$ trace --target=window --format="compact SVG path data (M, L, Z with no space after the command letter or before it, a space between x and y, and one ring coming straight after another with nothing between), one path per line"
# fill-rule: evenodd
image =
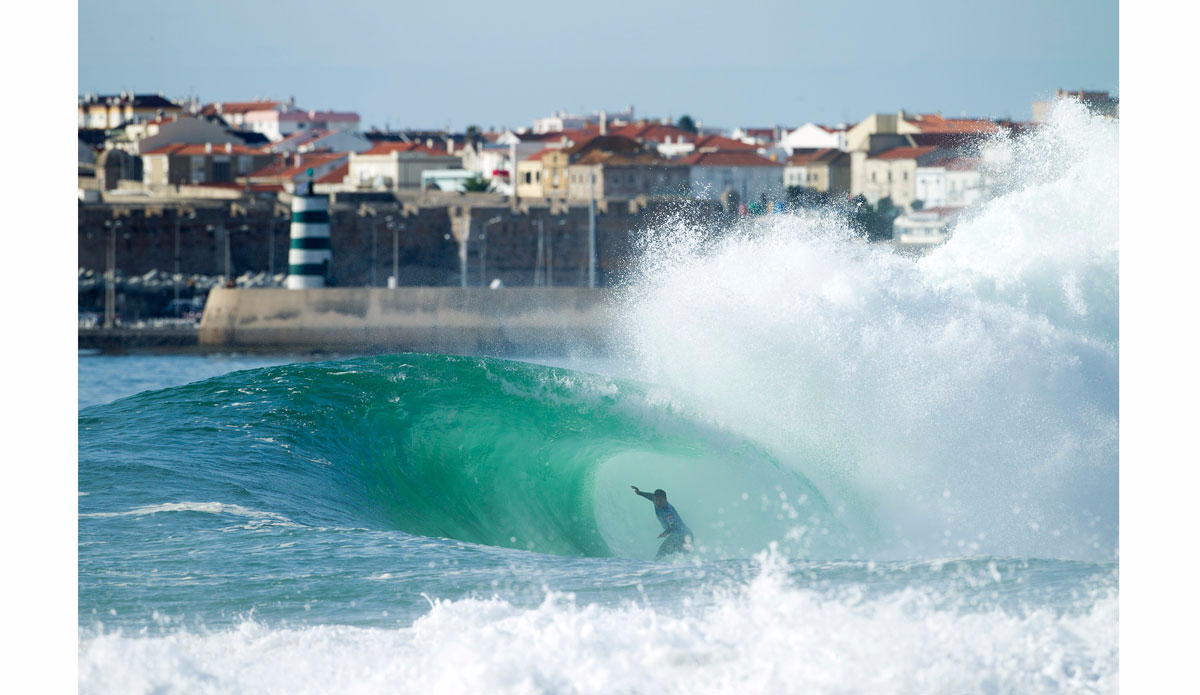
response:
M904 172L903 178L906 182L908 180L908 171Z

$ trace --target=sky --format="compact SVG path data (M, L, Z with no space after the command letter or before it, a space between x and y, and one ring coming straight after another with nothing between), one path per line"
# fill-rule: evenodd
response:
M854 123L875 112L912 111L1028 120L1032 102L1063 88L1118 92L1118 9L1116 0L1012 0L1001 4L969 0L939 5L858 0L701 2L607 0L603 3L438 3L373 0L260 2L222 0L170 3L142 0L81 1L78 7L78 93L163 92L171 98L195 95L203 102L295 97L298 107L357 111L364 128L520 127L560 109L574 113L634 106L636 117L676 119L685 113L711 127Z

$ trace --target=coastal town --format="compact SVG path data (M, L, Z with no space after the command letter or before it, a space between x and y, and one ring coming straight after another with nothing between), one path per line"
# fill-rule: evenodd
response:
M1118 118L1118 100L1107 92L1057 90L1051 100L1034 102L1030 122L900 110L867 115L856 123L714 127L691 115L648 117L628 108L580 113L554 112L517 128L469 125L461 131L367 127L356 112L313 108L290 97L208 102L141 93L85 94L78 99L80 323L97 323L108 293L106 325L156 317L196 317L211 287L282 287L286 276L292 199L299 191L327 196L333 255L328 278L330 285L369 287L430 286L530 287L610 285L630 259L637 232L665 217L730 221L826 205L842 210L865 239L917 254L944 242L958 214L1003 191L994 174L1009 150L989 146L999 135L1027 133L1045 121L1055 99L1076 99L1107 118Z

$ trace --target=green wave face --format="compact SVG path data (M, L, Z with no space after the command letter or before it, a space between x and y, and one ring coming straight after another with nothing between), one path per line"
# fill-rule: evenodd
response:
M756 445L700 422L645 385L561 369L492 359L426 355L396 355L317 364L297 364L234 373L192 385L146 393L80 413L80 489L103 488L113 469L140 465L148 470L137 490L114 486L86 499L89 507L128 508L133 505L195 500L199 495L282 515L298 523L396 529L413 534L564 555L653 557L660 530L650 502L633 494L631 484L646 490L662 488L695 534L700 556L744 557L778 540L794 555L836 555L851 539L817 490L803 475L783 469Z

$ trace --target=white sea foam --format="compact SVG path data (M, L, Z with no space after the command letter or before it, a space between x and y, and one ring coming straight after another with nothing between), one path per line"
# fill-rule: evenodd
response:
M811 477L823 493L844 506L860 537L876 539L867 554L922 557L949 552L1112 560L1117 549L1117 181L1117 126L1064 103L1040 132L993 143L1002 194L968 215L945 245L918 261L858 240L834 214L770 215L716 235L684 224L666 225L652 233L642 266L625 291L623 322L628 344L646 379L687 394L695 411L768 447L780 460Z
M383 629L337 626L279 629L248 621L230 630L199 634L182 631L158 638L110 633L82 637L79 654L80 693L471 693L859 693L1117 693L1117 596L1081 597L1081 610L1064 614L1048 609L970 611L944 607L940 597L912 588L884 598L866 599L852 590L835 597L790 584L767 555L761 575L747 584L677 611L643 605L612 607L578 604L570 595L551 594L536 608L522 608L501 600L434 601L431 610L409 627Z
M217 502L178 502L149 505L120 512L97 512L80 514L80 518L96 518L138 516L170 512L197 512L215 514L225 514L257 519L269 519L283 522L287 521L286 517L276 513L250 509L240 505Z

